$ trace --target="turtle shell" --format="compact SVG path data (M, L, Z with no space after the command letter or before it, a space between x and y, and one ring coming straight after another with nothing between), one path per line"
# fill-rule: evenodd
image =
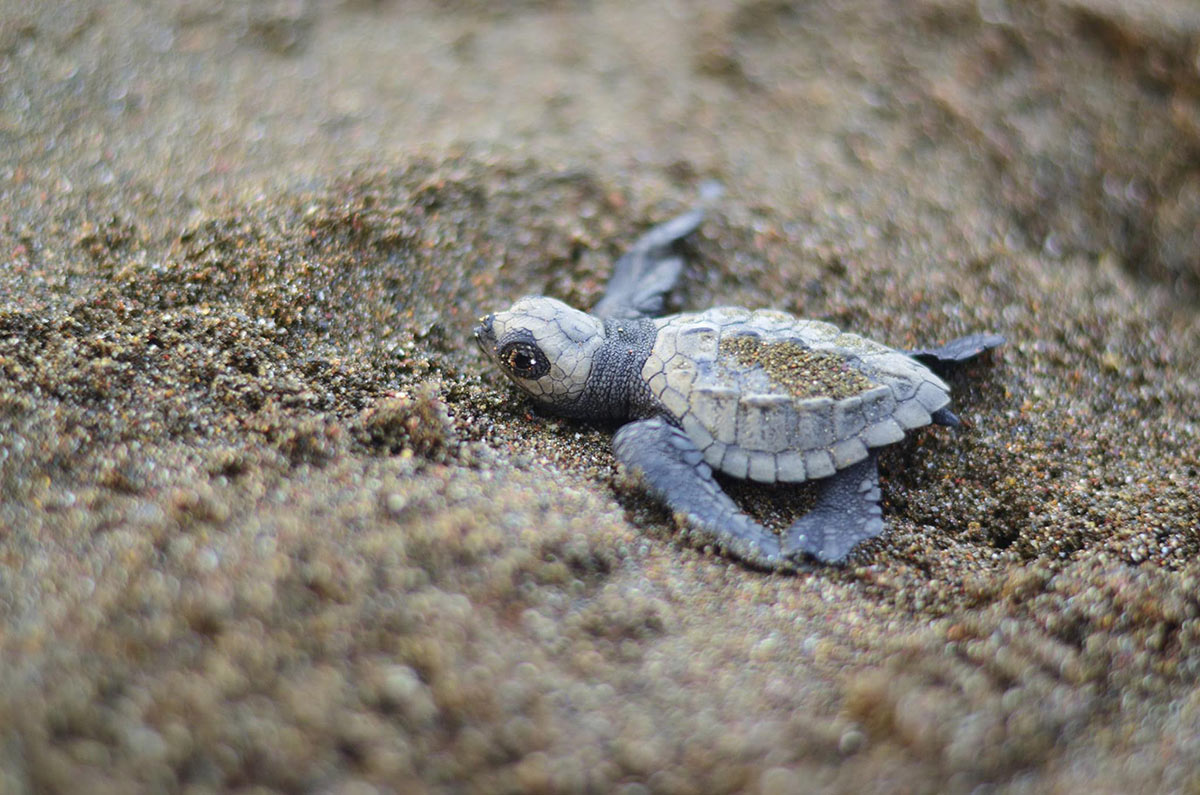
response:
M653 349L641 372L654 396L701 450L712 468L733 476L763 482L797 482L829 476L866 458L869 449L900 441L908 430L931 423L931 414L949 404L949 387L925 366L901 352L822 322L797 318L783 312L720 307L699 313L675 315L655 320L658 330Z

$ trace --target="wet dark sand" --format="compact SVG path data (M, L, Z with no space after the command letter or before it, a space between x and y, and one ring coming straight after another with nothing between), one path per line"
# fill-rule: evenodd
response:
M0 792L260 791L413 792L1193 792L1200 788L1200 425L1200 255L1200 14L1192 2L894 3L511 4L339 3L84 2L43 12L8 0L0 23ZM681 209L714 177L727 194L689 248L690 268L677 307L776 306L906 347L994 329L1011 343L953 380L962 430L927 429L883 457L886 536L861 548L848 565L796 576L764 575L682 543L668 516L625 484L608 451L610 431L539 416L491 373L468 335L473 318L533 291L589 306L625 242ZM805 509L806 491L730 485L742 504L778 527Z

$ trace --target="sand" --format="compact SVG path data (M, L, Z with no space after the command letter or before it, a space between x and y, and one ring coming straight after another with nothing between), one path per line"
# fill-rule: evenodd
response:
M45 792L1194 792L1200 789L1200 314L1200 12L1189 0L994 2L425 2L6 2L0 17L0 793ZM838 567L767 575L690 545L614 466L608 429L541 416L491 369L469 336L475 317L535 292L589 307L625 244L687 206L710 178L726 192L688 248L689 269L671 308L776 307L905 348L996 330L1010 343L951 379L961 430L924 429L881 460L887 533ZM727 484L743 506L777 529L806 509L808 489Z

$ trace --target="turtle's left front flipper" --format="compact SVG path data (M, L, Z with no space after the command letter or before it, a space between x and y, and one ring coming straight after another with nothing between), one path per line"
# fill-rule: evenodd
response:
M858 543L881 534L885 528L880 505L881 496L878 479L876 456L872 453L863 461L814 483L820 489L815 506L791 526L784 536L783 555L794 557L806 553L825 563L841 562Z
M725 552L753 565L768 569L797 569L796 565L780 555L779 538L740 510L715 480L700 451L685 432L660 417L628 423L618 431L613 440L614 453L619 461L640 478L648 491L674 511L685 515L690 535L702 542L711 543Z
M720 187L711 182L702 192L702 203L691 210L652 228L636 241L632 248L617 261L603 298L592 308L592 314L601 318L655 317L662 313L666 294L675 286L682 272L684 261L675 249L676 245L697 229L705 216L705 205L720 193Z

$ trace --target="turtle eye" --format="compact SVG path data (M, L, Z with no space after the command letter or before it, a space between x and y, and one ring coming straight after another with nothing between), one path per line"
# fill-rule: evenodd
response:
M551 367L547 358L536 345L524 341L510 343L503 348L500 354L500 358L514 375L527 379L533 379L538 378L547 373Z

